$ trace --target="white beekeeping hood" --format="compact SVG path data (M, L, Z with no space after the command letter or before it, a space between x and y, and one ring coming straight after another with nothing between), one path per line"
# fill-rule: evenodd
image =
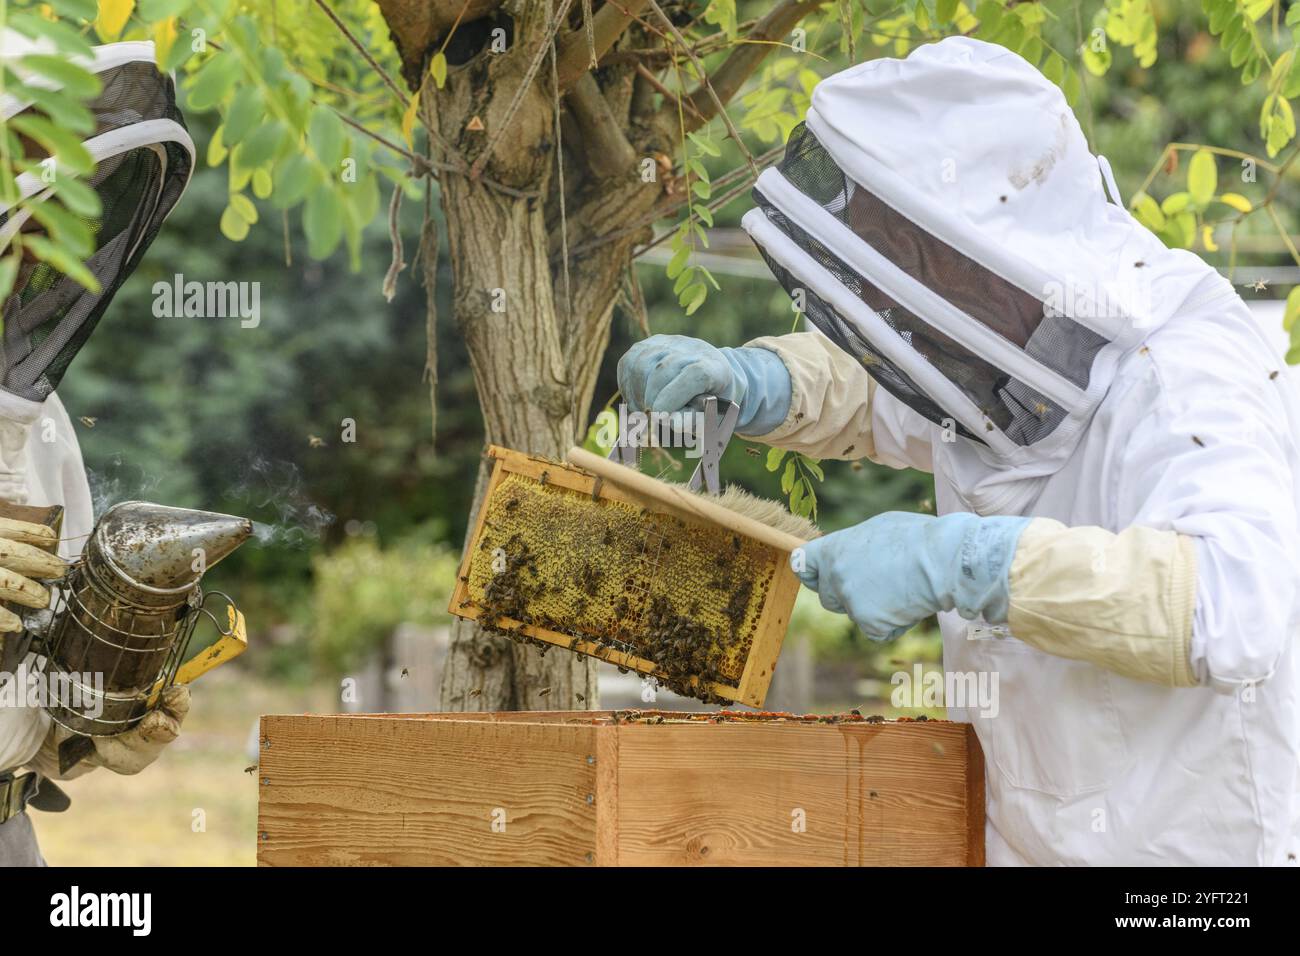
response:
M931 421L954 428L963 439L935 452L1017 480L1051 473L1067 458L1111 382L1118 359L1168 318L1213 270L1191 253L1170 251L1107 195L1101 169L1061 92L1034 67L1007 49L963 37L920 47L904 60L875 59L830 77L816 86L806 121L792 133L782 163L761 175L743 223L780 281L801 303L811 322L861 361L883 388Z

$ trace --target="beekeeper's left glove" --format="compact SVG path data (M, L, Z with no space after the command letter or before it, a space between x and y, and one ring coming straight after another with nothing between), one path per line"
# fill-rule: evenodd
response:
M849 616L872 640L892 640L937 611L955 609L966 619L981 617L990 624L1006 623L1009 599L1008 575L1019 536L1031 519L1023 517L983 517L962 512L939 517L891 511L855 526L814 539L791 555L791 566L805 585L818 593L823 607Z
M45 526L18 520L0 517L0 599L31 608L44 608L50 604L51 594L38 580L54 580L62 578L66 570L66 563L56 555L41 548L57 546L57 538L53 530ZM23 624L19 616L9 609L0 607L0 633L22 631Z
M181 726L190 708L190 692L188 686L177 684L162 691L158 707L149 713L132 729L113 736L94 738L95 751L64 774L59 771L58 747L71 734L55 723L31 766L46 776L57 779L65 779L79 776L94 767L102 767L120 775L135 775L155 761L166 746L179 736Z

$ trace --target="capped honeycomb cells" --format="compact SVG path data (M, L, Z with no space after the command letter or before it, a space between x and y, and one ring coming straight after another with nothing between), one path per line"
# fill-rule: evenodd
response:
M691 523L620 500L599 498L512 472L502 478L487 501L479 540L473 541L465 592L480 609L479 622L510 633L514 621L598 643L603 648L627 652L654 665L640 667L674 689L702 697L701 681L738 685L781 554L769 547L722 528Z

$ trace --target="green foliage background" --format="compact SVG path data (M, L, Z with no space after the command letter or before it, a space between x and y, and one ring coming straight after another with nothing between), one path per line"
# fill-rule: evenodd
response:
M392 616L345 614L344 608L391 606L413 620L438 621L451 584L446 556L460 547L483 439L467 358L453 323L445 262L439 278L439 425L434 446L425 381L424 294L406 270L389 305L379 290L391 253L381 207L406 162L338 120L335 107L401 144L412 130L410 116L309 0L284 6L265 0L141 0L121 35L153 36L182 10L239 60L172 47L186 113L203 161L189 192L59 389L74 418L86 418L78 433L101 503L136 496L251 515L262 523L262 537L215 570L212 582L237 594L256 632L284 631L255 661L280 672L300 671L312 660L345 667ZM1209 201L1191 210L1196 228L1163 234L1225 265L1236 248L1241 282L1253 267L1294 261L1282 237L1296 225L1287 114L1297 72L1286 4L1174 0L1004 4L872 0L828 5L808 31L809 55L780 51L733 109L755 152L777 145L805 109L811 83L857 57L901 54L918 42L966 28L1028 54L1069 93L1096 150L1109 155L1121 187L1141 216L1180 193L1204 193L1187 175L1198 146L1209 145L1276 161L1277 175L1239 184L1237 159L1219 154ZM696 204L672 235L673 267L640 266L651 331L693 334L724 345L790 329L796 317L776 283L707 271L699 263L712 225L735 226L748 204L744 196L705 214L713 180L746 160L716 125L683 145L678 167L690 171ZM862 463L824 462L825 480L816 484L819 522L826 529L842 528L884 510L933 508L929 476ZM241 329L238 319L156 319L151 286L178 273L193 281L260 281L262 319L257 329ZM780 496L780 475L736 441L724 462L725 474L764 495ZM332 4L395 75L393 54L373 3L349 0ZM597 406L614 394L616 359L641 333L631 315L618 318L597 394ZM707 21L723 31L767 10L764 2L712 2ZM93 0L59 0L50 8L96 42L85 22L101 12ZM358 159L361 179L352 190L334 183L328 170L347 155ZM816 629L820 647L858 647L841 621ZM419 228L420 203L407 201L401 220L409 260ZM1226 191L1244 195L1252 212L1239 215L1211 198ZM8 9L33 18L38 4L11 1ZM356 443L341 441L344 419L356 422ZM1206 248L1204 225L1211 225L1218 251ZM1101 30L1105 55L1087 44ZM426 187L405 182L414 197Z

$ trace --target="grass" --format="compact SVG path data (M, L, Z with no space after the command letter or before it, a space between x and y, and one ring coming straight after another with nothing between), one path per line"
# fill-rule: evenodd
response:
M118 776L100 768L62 785L72 798L72 807L62 814L31 812L42 851L50 865L187 866L254 866L258 776L244 771L251 763L247 750L257 718L263 713L328 712L338 708L328 688L294 688L251 678L236 665L211 672L195 687L193 707L179 739L169 746L160 759L137 776Z

